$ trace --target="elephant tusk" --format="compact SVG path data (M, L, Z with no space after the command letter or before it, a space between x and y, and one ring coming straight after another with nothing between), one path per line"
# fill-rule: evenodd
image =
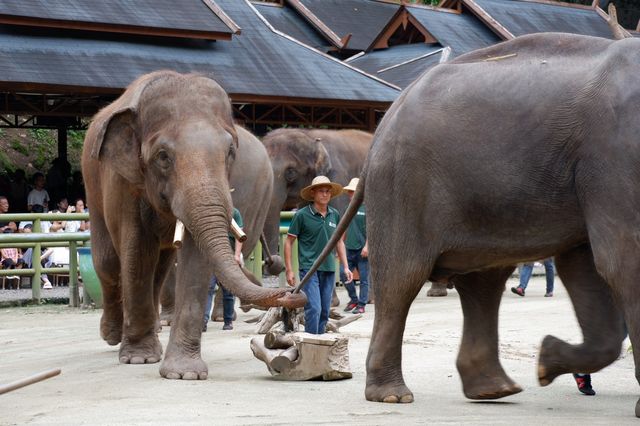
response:
M236 222L232 217L231 226L231 231L237 241L242 242L246 241L247 237L246 235Z
M174 233L173 246L179 250L182 246L182 241L184 236L185 228L183 223L179 220L178 221L177 219Z

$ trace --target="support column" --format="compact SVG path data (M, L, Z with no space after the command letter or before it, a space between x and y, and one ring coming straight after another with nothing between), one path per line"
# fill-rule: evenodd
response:
M67 138L67 126L60 126L57 128L58 140L58 157L63 160L67 160L68 147Z

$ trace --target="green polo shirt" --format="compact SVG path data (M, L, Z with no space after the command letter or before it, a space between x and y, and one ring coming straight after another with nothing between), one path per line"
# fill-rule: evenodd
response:
M366 221L365 206L361 204L355 216L349 225L346 234L345 245L348 250L361 250L364 246L366 242Z
M297 237L298 241L298 252L299 268L306 270L310 269L313 263L319 256L334 232L340 219L338 211L334 207L329 206L325 217L315 210L312 203L296 212L289 227L288 234ZM319 267L319 271L335 272L335 262L332 256L328 256L326 260Z
M234 207L233 210L233 218L236 222L240 228L243 228L243 220L239 210L238 209ZM235 253L235 241L236 241L232 233L229 233L229 238L232 249Z

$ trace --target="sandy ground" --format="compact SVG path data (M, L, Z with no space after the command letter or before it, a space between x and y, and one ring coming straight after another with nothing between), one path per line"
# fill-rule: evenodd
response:
M117 347L110 347L100 339L98 332L101 311L86 311L57 306L0 309L0 383L7 383L50 368L63 368L60 376L0 396L0 424L106 424L334 424L339 423L361 425L384 424L542 424L637 424L633 409L639 392L626 340L620 360L593 377L597 396L589 397L579 394L571 377L566 374L544 389L538 386L535 375L537 348L544 335L552 334L576 343L581 338L567 294L558 282L554 298L544 298L544 278L534 277L525 298L519 298L507 290L503 297L500 327L502 364L509 375L526 389L521 393L495 402L473 402L464 398L455 365L462 318L457 293L453 290L447 298L426 298L424 289L412 306L404 338L403 363L405 379L415 396L415 403L402 405L371 403L364 399L365 362L374 315L372 306L362 319L345 327L343 332L350 337L350 353L353 379L336 382L280 382L271 379L264 364L254 358L248 346L255 326L240 321L254 315L240 313L233 332L221 331L221 323L212 323L203 338L203 357L209 366L209 379L205 381L174 381L162 379L158 374L159 364L136 366L118 364ZM164 346L168 342L169 329L164 329L160 337ZM338 289L341 300L346 301L344 289Z

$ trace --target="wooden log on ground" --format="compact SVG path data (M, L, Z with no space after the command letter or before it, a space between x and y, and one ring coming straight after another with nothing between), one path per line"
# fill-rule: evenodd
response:
M295 344L290 334L284 334L271 331L265 335L264 342L265 347L272 349L287 349Z
M278 307L273 307L267 310L265 315L260 321L257 326L257 334L265 334L270 331L273 325L282 320L282 308Z
M247 323L257 323L267 314L264 312L258 315L248 319L243 322Z
M327 324L327 332L339 332L340 328L357 320L361 318L363 314L357 314L348 316L347 316L339 320L329 320Z
M337 309L333 308L330 310L329 317L330 319L334 319L337 320L341 319L345 317L345 315Z
M275 350L267 348L259 338L252 339L251 346L255 356L266 364L269 371L273 377L282 380L294 380L298 381L315 379L332 380L351 378L352 374L350 370L348 351L348 338L342 335L334 334L315 335L298 332L290 335L295 345L285 350Z

